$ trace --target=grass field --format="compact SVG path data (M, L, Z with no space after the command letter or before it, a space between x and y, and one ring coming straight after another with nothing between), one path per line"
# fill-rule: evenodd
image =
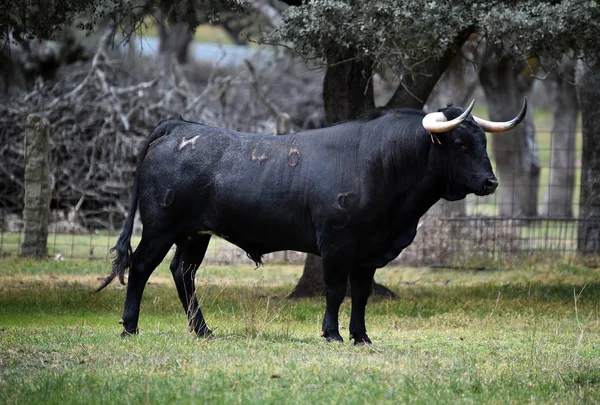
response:
M126 340L118 337L125 290L114 285L96 296L89 293L109 270L106 261L41 262L7 259L0 261L0 403L325 403L329 404L400 403L600 403L600 270L569 262L544 262L533 259L516 268L500 272L467 272L405 268L381 269L376 278L399 294L400 300L372 300L367 309L367 326L375 345L355 348L351 343L325 343L319 336L324 299L285 300L301 272L300 266L267 266L254 270L252 266L210 266L199 269L197 285L204 312L216 338L202 341L187 333L185 317L165 263L153 274L144 296L140 321L141 335ZM346 337L350 303L344 302L341 312L342 335Z

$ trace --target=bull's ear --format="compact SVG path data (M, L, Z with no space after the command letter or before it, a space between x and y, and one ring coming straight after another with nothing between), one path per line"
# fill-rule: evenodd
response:
M441 145L441 143L439 139L435 133L431 132L430 134L431 136L431 140L433 144L435 144L437 140L437 144Z

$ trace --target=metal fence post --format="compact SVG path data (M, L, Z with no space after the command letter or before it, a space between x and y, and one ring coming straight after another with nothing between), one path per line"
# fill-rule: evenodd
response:
M47 243L50 200L51 196L50 184L49 155L50 151L49 142L50 124L46 119L36 114L30 114L27 118L27 124L25 136L25 162L24 185L23 230L23 235L20 250L20 255L42 258L47 255Z

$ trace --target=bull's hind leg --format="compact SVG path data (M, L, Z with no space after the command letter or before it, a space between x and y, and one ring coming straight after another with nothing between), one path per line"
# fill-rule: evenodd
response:
M135 251L132 255L128 281L124 312L122 320L124 329L122 335L127 336L138 332L138 323L141 300L145 286L151 274L164 258L174 242L174 238L171 233L165 232L160 234L148 232L144 230L140 243Z
M350 274L351 294L352 303L350 323L350 339L354 339L356 345L363 344L370 344L371 341L366 332L365 317L365 311L368 299L371 293L375 269L355 267Z
M171 263L170 267L180 300L185 311L188 317L189 326L198 336L203 337L210 336L212 332L207 326L197 300L194 280L196 272L203 260L210 240L210 235L204 235L196 237L192 240L188 240L178 243L176 253Z

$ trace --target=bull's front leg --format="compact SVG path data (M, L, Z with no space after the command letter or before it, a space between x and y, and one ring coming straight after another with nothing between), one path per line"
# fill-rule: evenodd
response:
M328 341L333 341L344 342L339 332L339 323L338 321L339 309L344 299L346 292L349 269L349 265L345 261L338 257L334 258L329 258L325 256L323 259L323 267L326 301L326 307L322 325L322 331L321 336Z
M350 339L354 339L355 345L368 344L372 343L366 332L365 317L365 311L368 299L371 294L375 269L368 268L354 267L350 274L351 293L352 305L349 331L350 333Z

